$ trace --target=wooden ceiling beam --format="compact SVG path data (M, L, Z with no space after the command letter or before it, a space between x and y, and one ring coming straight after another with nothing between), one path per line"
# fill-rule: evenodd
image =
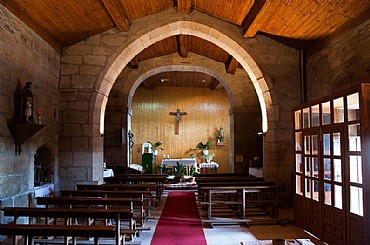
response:
M229 74L235 75L233 74L235 74L238 67L239 63L233 56L229 55L228 59L225 65L226 71Z
M245 37L251 37L255 36L258 30L256 29L252 29L251 27L257 16L259 14L266 2L265 0L255 0L255 1L250 9L250 10L244 19L241 26L242 28L244 38Z
M116 0L101 0L108 14L114 22L119 30L122 32L128 31L129 29L129 21L127 16L120 2Z
M137 56L136 56L128 63L130 64L128 64L130 68L134 69L138 69L139 65L139 60Z
M191 11L191 0L177 0L177 12L183 14L189 14Z
M142 82L142 85L144 85L144 87L150 90L153 90L154 88L153 84L148 80L150 79L146 79L146 80Z
M188 35L180 35L176 36L177 43L177 47L179 55L184 58L186 58L188 57L189 37Z
M212 77L209 85L209 89L211 90L215 90L218 86L220 84L218 80L213 77Z
M363 12L355 18L352 20L347 22L343 25L341 26L325 38L319 42L311 48L307 49L307 56L310 56L316 53L321 50L330 43L334 40L338 38L351 30L352 30L363 23L369 19L370 19L370 7Z
M0 1L0 3L4 6L16 16L30 28L37 34L39 35L60 54L61 54L62 43L60 41L56 40L53 38L39 25L27 14L28 13L13 1L1 0Z

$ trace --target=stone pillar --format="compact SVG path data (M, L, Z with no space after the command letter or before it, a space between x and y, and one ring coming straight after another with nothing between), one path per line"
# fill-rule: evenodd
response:
M59 151L60 169L61 180L60 189L74 189L77 183L87 183L91 182L102 183L103 179L103 138L100 132L100 117L101 113L95 107L95 101L100 101L104 99L104 96L94 91L75 91L67 90L61 92L61 123Z
M253 159L253 157L262 155L262 142L257 134L261 129L261 111L259 107L247 106L239 106L233 108L234 120L234 140L235 156L239 155L243 155L243 164L235 161L234 172L237 173L248 173L249 167L249 160Z
M109 168L113 168L117 172L119 172L126 169L128 165L127 160L127 152L128 146L127 137L128 131L127 118L128 110L126 106L118 105L114 105L109 101L107 106L105 115L106 117L105 122L104 145L104 158Z

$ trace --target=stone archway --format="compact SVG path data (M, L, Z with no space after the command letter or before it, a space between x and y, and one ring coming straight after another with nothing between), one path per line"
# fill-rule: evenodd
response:
M255 61L246 50L240 43L243 43L243 38L225 34L223 30L219 30L210 27L205 24L194 22L189 20L185 21L175 21L172 23L161 26L140 36L119 53L114 61L103 71L104 73L103 78L98 83L100 94L104 94L107 98L114 82L112 79L118 77L117 72L123 70L127 63L143 50L151 45L168 37L181 34L197 36L198 37L211 42L216 45L222 48L237 60L248 74L254 86L261 106L262 122L262 129L265 133L268 128L268 115L267 106L272 106L272 100L271 91L273 91L270 84L268 85L261 70ZM103 122L103 113L101 115L97 115L100 122ZM101 108L103 112L104 110L107 103L103 103ZM269 110L269 114L273 114L275 110ZM270 116L274 119L274 114ZM231 37L237 38L235 40Z
M60 147L60 157L61 175L67 177L66 181L60 185L64 188L73 187L75 183L83 181L102 181L103 140L98 130L104 121L104 115L108 96L116 79L129 61L147 47L156 42L173 35L183 34L196 36L212 42L222 48L235 58L243 67L248 74L254 86L260 103L263 120L263 130L267 131L267 125L276 121L279 117L274 113L279 107L273 106L274 90L269 83L268 85L256 61L262 62L256 53L252 58L249 52L254 52L245 39L241 36L238 28L230 24L199 13L194 11L189 15L181 15L172 10L168 10L156 15L154 19L150 17L139 19L133 23L128 33L123 34L115 30L109 31L78 44L70 46L64 50L62 59L61 82L61 102L66 104L62 109L61 124L62 132L61 136L63 147ZM75 64L74 56L76 52L84 60L89 60L93 57L98 57L94 62L94 67L82 65L82 68ZM83 111L81 107L76 110L64 109L81 98L87 103ZM77 150L72 146L79 142L84 143ZM106 50L102 50L101 44L110 42ZM274 42L270 41L266 42L267 38L263 38L265 47ZM146 26L151 22L150 29L141 27ZM77 174L70 175L71 171ZM208 23L213 23L211 28ZM168 20L174 21L168 24ZM103 58L100 54L106 54Z
M228 162L232 171L235 171L234 160L234 149L238 149L238 155L244 154L246 162L248 162L248 156L257 151L256 149L249 147L245 148L241 145L254 145L255 136L258 131L253 133L253 127L249 127L249 130L242 130L239 125L235 130L235 123L234 116L239 123L241 118L246 118L245 114L253 115L258 114L260 109L255 90L248 76L244 70L240 69L233 75L227 74L223 64L203 56L190 52L187 58L182 58L176 53L157 58L153 61L151 60L140 62L139 69L131 69L127 67L121 73L113 87L109 99L105 123L107 123L107 136L104 149L105 155L113 165L121 165L125 167L127 163L131 162L129 156L130 151L129 147L122 146L119 142L115 143L111 139L115 137L118 131L122 125L132 125L126 120L130 121L131 109L131 101L136 90L142 81L153 75L163 72L170 71L192 71L204 73L214 77L221 82L228 97L229 103L230 129L227 133L230 137L228 144L231 153L228 158ZM117 124L117 113L122 112L125 114L120 116L121 120L120 124ZM238 137L238 140L234 141L235 131L239 136L241 132L246 137ZM128 156L127 160L123 161L121 156ZM238 161L238 170L241 166ZM123 112L128 108L128 113ZM244 98L248 95L248 101ZM256 130L261 130L259 126ZM127 131L132 129L127 127ZM183 65L174 65L179 63ZM123 108L118 111L117 108ZM182 61L186 60L186 64ZM127 119L124 115L127 114Z

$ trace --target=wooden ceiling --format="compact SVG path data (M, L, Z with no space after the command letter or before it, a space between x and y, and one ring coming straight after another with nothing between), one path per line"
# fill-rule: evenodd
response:
M312 53L321 48L326 42L339 36L370 18L370 1L366 0L238 0L46 0L0 0L2 4L17 16L57 50L113 28L117 28L123 32L130 30L130 23L145 16L157 13L174 7L179 13L186 14L194 10L228 22L240 27L241 33L245 38L254 37L257 33L265 35L293 48L307 50ZM188 52L193 52L210 58L216 61L225 63L225 68L228 73L234 74L239 65L227 52L208 42L194 36L174 36L158 42L137 55L129 65L133 68L137 67L141 61L168 54L177 53L182 57L187 57ZM163 74L162 78L156 77L145 85L151 87L163 84L160 80L164 78L170 78L171 74ZM194 81L203 80L208 81L209 88L217 88L211 78L206 78L194 73ZM176 81L183 86L187 85L179 76L174 75L172 82ZM186 80L192 81L191 77L187 76ZM188 86L193 86L189 81Z

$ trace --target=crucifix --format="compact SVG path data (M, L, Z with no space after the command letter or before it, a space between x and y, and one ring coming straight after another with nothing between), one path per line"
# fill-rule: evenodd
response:
M180 120L182 115L187 115L187 113L185 112L181 112L180 109L177 109L176 112L170 112L170 115L175 115L176 117L176 123L175 134L177 135L179 134L179 130Z

